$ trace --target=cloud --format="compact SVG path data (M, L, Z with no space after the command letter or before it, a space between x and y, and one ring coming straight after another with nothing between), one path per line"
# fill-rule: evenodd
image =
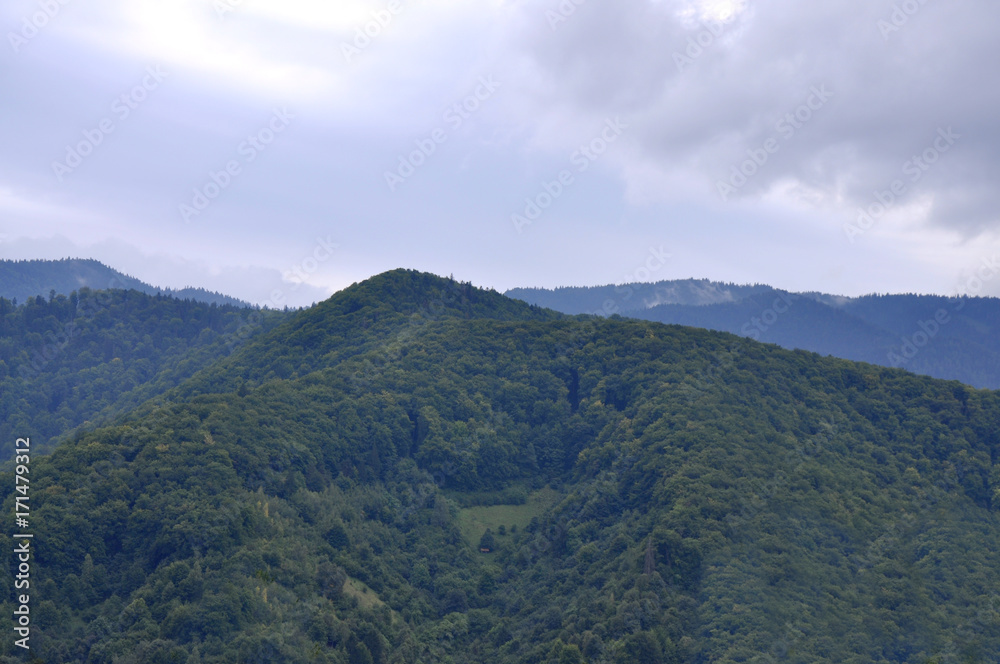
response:
M540 20L521 42L535 67L535 84L524 90L551 145L561 126L575 132L578 124L618 113L631 119L633 127L627 139L633 150L622 168L637 198L656 192L667 201L681 199L691 186L707 197L769 139L777 139L779 148L736 194L756 197L776 189L814 202L819 207L849 210L870 204L873 194L901 178L932 201L923 220L971 235L997 226L1000 192L992 185L1000 175L995 117L998 91L996 70L984 64L996 60L998 48L991 27L1000 21L1000 5L974 0L951 3L890 3L855 0L817 5L770 0L741 3L699 3L626 0L613 4L585 3L552 30ZM939 130L951 128L963 137L937 165L921 171L919 178L903 172L908 162L932 149ZM799 111L818 87L830 91L830 100L811 112ZM553 2L528 3L536 16ZM575 136L562 136L564 145L572 144Z
M24 44L0 58L0 74L11 94L0 107L0 228L9 249L18 238L64 237L82 251L118 241L132 250L107 250L108 260L161 256L131 263L138 278L239 289L238 296L261 302L327 236L340 245L337 256L307 275L311 298L385 269L411 265L495 286L608 282L627 274L651 246L677 246L671 276L772 282L785 288L840 291L948 289L960 273L997 247L998 86L994 35L1000 7L985 0L794 3L789 0L483 0L402 0L389 21L389 0L220 0L233 9L219 16L214 0L69 0ZM510 219L568 168L576 180L525 233L518 235ZM178 212L234 159L240 172L190 224ZM288 127L251 161L239 147L265 128L276 107L295 115ZM114 127L73 172L60 180L52 169L108 118ZM572 156L599 139L602 128L617 118L628 128L581 172ZM443 137L398 188L388 188L385 178L439 129ZM112 105L140 85L151 66L168 74L124 119ZM0 6L0 24L14 33L40 9L37 0L13 0ZM484 76L501 84L455 127L446 112L472 95ZM859 208L873 219L852 242L845 229L859 220ZM944 152L940 131L958 136Z

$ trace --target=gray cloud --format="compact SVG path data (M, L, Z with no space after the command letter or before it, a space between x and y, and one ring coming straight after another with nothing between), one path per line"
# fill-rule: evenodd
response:
M338 253L307 274L299 305L379 271L408 265L499 287L614 282L633 272L650 247L669 246L675 258L658 278L697 277L774 283L785 288L853 293L880 290L945 290L997 249L998 52L993 34L1000 8L983 0L796 3L786 0L486 1L433 0L404 7L349 63L342 51L382 3L248 0L221 19L203 0L69 1L15 52L10 40L40 8L39 0L12 0L0 9L0 77L8 94L0 104L0 254L31 246L39 255L61 257L68 247L100 254L147 281L173 286L200 285L266 304L272 290L294 283L281 277L312 254L319 237L339 244ZM511 220L566 170L574 179L521 234ZM572 158L616 117L628 127L582 172ZM853 237L844 230L900 179L905 189L863 233ZM88 140L106 119L113 127L61 181L52 166ZM252 160L243 146L267 128L276 108L295 116ZM484 76L501 84L455 122L449 110L473 97ZM180 209L211 189L215 177L225 184L200 213L185 220ZM397 187L388 187L385 173L399 173L401 160L419 162ZM928 153L947 129L960 136L946 152ZM920 8L890 32L894 5ZM753 174L737 187L732 177L749 159ZM552 28L559 6L576 8ZM152 86L150 67L167 74ZM936 163L913 166L926 152ZM222 173L236 161L237 176Z
M895 178L907 181L909 193L934 198L927 220L971 234L997 226L997 132L998 70L990 65L1000 55L993 29L1000 19L999 5L973 0L952 3L884 2L794 3L783 0L755 0L727 22L714 25L710 21L684 26L679 13L691 3L627 0L616 4L586 2L553 31L539 21L523 42L538 70L538 84L530 93L540 113L576 113L594 118L614 113L632 117L634 126L628 138L640 156L664 171L680 171L708 190L772 137L780 147L736 195L757 195L791 179L820 194L823 205L868 206L876 190L886 189ZM938 130L951 128L963 138L914 182L903 165L933 147ZM799 128L779 124L786 115L797 111L817 87L831 91L832 97ZM540 2L529 5L537 16L554 3Z

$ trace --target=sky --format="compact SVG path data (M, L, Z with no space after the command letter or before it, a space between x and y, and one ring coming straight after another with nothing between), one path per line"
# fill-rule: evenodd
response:
M405 266L500 290L697 278L848 295L882 292L1000 295L1000 39L1000 4L992 0L842 0L831 3L754 0L5 0L0 10L0 258L93 258L159 287L205 287L265 306L305 306L379 272Z

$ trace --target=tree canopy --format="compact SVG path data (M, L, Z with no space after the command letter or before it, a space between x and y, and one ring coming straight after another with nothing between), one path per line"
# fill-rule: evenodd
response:
M731 335L643 321L560 316L444 279L400 270L351 288L265 332L143 405L102 427L69 435L52 454L31 461L32 521L37 537L34 657L58 662L451 662L522 663L881 662L992 661L1000 647L1000 580L999 394L889 369L773 347ZM13 474L0 478L4 510L13 511ZM0 533L10 568L14 540ZM8 638L0 655L18 659ZM489 533L492 554L479 555Z

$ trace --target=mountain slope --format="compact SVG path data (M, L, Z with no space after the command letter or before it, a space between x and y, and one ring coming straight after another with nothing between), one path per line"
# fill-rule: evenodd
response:
M93 291L86 289L49 300L31 297L17 307L0 297L0 461L11 458L15 438L32 430L38 451L47 450L62 436L77 426L104 423L186 380L198 370L234 351L258 333L269 329L289 316L285 313L212 305L131 291Z
M419 330L430 323L451 318L471 319L486 318L501 320L551 320L561 317L556 312L510 299L493 291L486 291L453 280L411 270L397 269L376 276L338 292L325 301L300 313L283 325L242 348L236 354L192 380L179 394L185 395L231 391L244 384L254 385L270 379L300 376L338 363L365 350L379 349L355 377L365 382L365 372L377 371L376 366L391 361L405 350Z
M504 292L509 297L570 314L608 314L640 311L662 304L676 304L696 306L740 301L750 296L771 290L769 286L757 285L750 286L692 279L650 283L634 283L618 286L611 285L594 287L568 287L552 289L528 288L516 288ZM605 304L610 301L615 305L613 311L605 311Z
M24 303L30 297L40 296L48 298L51 292L66 296L85 287L93 290L132 289L151 295L160 294L212 304L246 307L250 305L237 299L200 288L186 288L178 290L156 288L115 270L93 259L67 259L58 260L34 260L22 261L0 260L0 297Z
M997 568L1000 562L999 394L888 369L780 349L726 334L624 319L502 320L513 315L548 315L501 303L488 293L470 288L449 314L412 327L405 343L379 325L452 287L424 274L392 273L352 289L322 311L301 312L285 330L304 336L283 347L280 335L258 337L227 360L226 373L261 377L233 391L196 395L68 441L52 456L31 461L32 525L37 536L33 642L42 661L83 662L531 662L990 662L1000 650ZM495 527L493 552L480 554L476 522ZM283 359L295 368L319 367L295 377L268 377ZM13 477L0 478L4 509L13 510ZM8 559L14 542L0 534Z
M794 349L798 348L847 359L897 367L944 379L957 379L974 387L1000 389L1000 300L993 298L949 298L933 296L891 295L850 298L813 293L793 294L759 285L742 287L705 281L684 280L613 287L511 290L508 295L568 313L587 312L606 316L614 313L666 323L690 325L734 333ZM933 332L928 336L923 327Z
M890 333L855 316L804 297L771 289L736 302L700 306L660 305L641 312L637 317L658 322L693 326L725 331L791 349L797 348L842 357L853 355L850 359L875 363L883 360L894 339ZM860 349L856 339L866 339L872 347Z

